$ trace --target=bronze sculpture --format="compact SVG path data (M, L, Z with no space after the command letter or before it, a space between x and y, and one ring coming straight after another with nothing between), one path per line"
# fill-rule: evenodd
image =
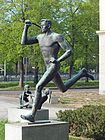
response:
M25 115L21 115L21 118L34 122L35 120L35 115L41 103L42 97L42 91L45 86L52 80L60 90L60 91L64 92L68 90L71 86L81 78L84 77L88 77L93 80L94 78L91 74L90 75L84 67L77 75L70 79L65 83L63 83L59 73L60 63L70 56L72 51L71 47L68 45L63 36L59 34L52 31L51 28L51 21L48 19L42 19L41 22L41 28L42 34L40 34L37 36L36 36L29 38L27 36L28 28L33 24L28 20L26 20L22 36L21 44L25 45L29 45L37 43L39 43L40 48L42 53L46 68L46 72L44 73L42 77L39 81L36 86L36 90L35 92L36 96L35 100L33 104L32 113L28 115L24 116ZM60 49L61 48L65 50L65 53L61 56L58 59L58 53Z
M33 96L31 90L30 92L30 87L27 83L24 87L24 91L20 94L20 99L19 97L20 101L20 106L19 107L20 109L25 107L28 108L32 108Z

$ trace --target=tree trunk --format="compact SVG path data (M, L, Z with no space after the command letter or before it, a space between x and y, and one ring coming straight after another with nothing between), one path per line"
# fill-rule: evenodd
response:
M69 73L69 78L71 78L73 73L74 60L74 54L72 53L70 64Z
M37 84L38 82L38 73L39 67L35 67L34 72L34 84Z
M18 60L15 64L15 74L17 78L18 72Z
M86 43L85 50L85 66L88 72L88 45ZM87 76L86 78L86 82L89 82L89 78Z
M95 75L96 80L99 80L99 62L96 67L96 74L95 72L96 77Z
M20 76L19 87L22 88L24 87L24 68L23 61L23 57L21 57L20 60Z
M69 74L69 78L73 77L72 76L73 70L73 63L70 64Z
M6 68L7 66L6 61L4 61L4 81L7 81L7 72Z

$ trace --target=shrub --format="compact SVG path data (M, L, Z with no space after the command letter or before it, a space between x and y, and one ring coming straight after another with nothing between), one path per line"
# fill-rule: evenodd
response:
M62 120L60 121L65 121L69 122L69 130L71 135L77 136L81 136L89 138L94 138L96 140L105 140L105 106L98 106L88 105L90 106L85 106L82 108L80 108L76 110L71 110L59 111L57 114L58 119Z

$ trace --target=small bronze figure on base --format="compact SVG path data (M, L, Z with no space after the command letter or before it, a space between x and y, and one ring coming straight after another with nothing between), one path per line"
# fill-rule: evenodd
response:
M28 84L24 86L24 91L20 94L19 98L20 96L19 100L20 98L20 106L19 107L20 109L25 108L32 108L33 98L32 92L30 90L30 86Z

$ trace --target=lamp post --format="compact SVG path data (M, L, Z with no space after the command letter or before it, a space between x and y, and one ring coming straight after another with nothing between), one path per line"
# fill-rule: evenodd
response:
M25 70L25 85L27 83L27 79L28 69L28 65L29 59L26 57L24 57L23 60L23 62Z
M4 81L7 81L7 77L6 68L6 59L4 62Z
M39 67L32 67L32 68L34 72L34 84L37 84L38 82L38 71Z

